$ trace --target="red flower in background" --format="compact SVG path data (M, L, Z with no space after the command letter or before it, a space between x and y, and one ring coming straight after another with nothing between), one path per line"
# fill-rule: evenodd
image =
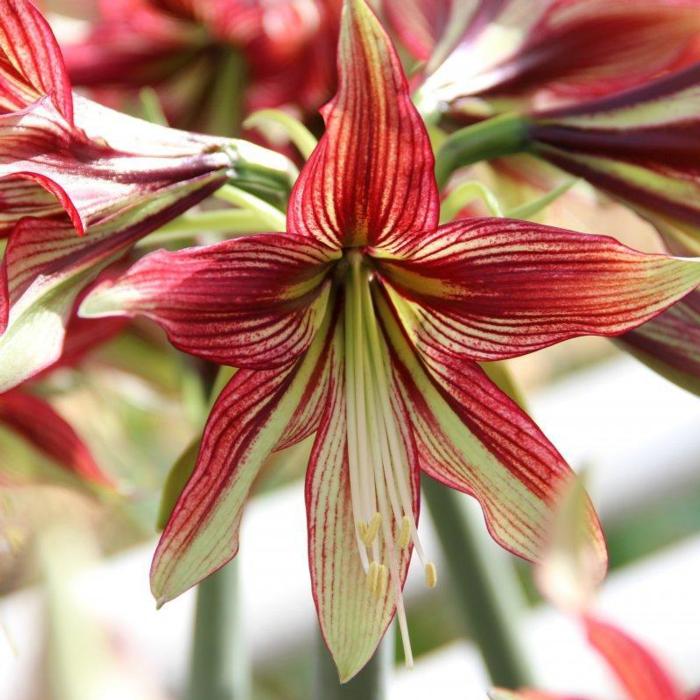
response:
M306 111L314 110L329 98L335 83L334 57L340 0L283 0L276 2L260 0L104 0L100 4L101 17L91 28L84 40L63 46L69 73L74 84L102 90L101 94L114 97L120 90L152 86L159 88L168 115L176 126L205 128L207 124L202 115L221 108L221 101L231 99L222 90L230 92L242 86L226 67L232 56L241 56L244 62L235 69L245 74L245 110L295 105ZM238 126L233 123L223 127L228 134Z

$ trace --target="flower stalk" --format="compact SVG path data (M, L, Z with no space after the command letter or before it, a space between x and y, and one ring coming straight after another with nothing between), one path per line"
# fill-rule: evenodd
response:
M246 700L250 695L250 678L242 627L240 598L241 592L238 561L233 561L200 583L198 587L194 627L194 635L187 700Z
M446 489L432 479L424 478L422 482L423 492L444 553L445 566L465 625L479 648L490 677L493 683L510 687L532 685L525 654L517 632L517 620L525 604L512 568L507 560L494 556L494 552L488 551L485 540L473 521L473 516L464 507L464 498L454 491Z

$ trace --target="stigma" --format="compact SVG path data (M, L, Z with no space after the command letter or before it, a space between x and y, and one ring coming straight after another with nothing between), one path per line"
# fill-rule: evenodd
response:
M371 294L372 273L359 250L352 250L347 255L348 268L345 285L344 324L346 399L349 471L352 508L358 552L365 573L368 592L379 600L391 596L395 599L397 616L407 665L411 666L413 661L402 591L405 563L412 547L424 566L426 585L431 588L438 582L435 564L427 560L418 535L415 517L416 485L412 485L412 475L415 471L408 445L410 438L398 417L403 413L402 399L394 384L388 347L376 319Z

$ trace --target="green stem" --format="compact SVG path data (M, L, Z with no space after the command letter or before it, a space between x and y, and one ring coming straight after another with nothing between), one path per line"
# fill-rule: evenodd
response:
M260 221L265 223L271 231L284 231L286 227L286 217L281 211L272 205L256 196L231 185L224 185L214 195L220 199L236 206L255 213L258 217Z
M388 696L388 682L394 658L394 635L392 626L388 630L373 657L363 669L352 679L343 685L339 683L337 669L327 648L320 634L318 635L316 672L313 696L314 700L385 700Z
M517 114L506 114L466 127L452 134L445 141L437 153L435 171L438 184L441 188L445 185L454 171L461 167L485 160L521 152L528 149L528 124L526 118Z
M525 654L515 629L524 604L515 572L509 562L487 549L488 543L483 535L483 524L474 522L472 514L465 509L465 496L426 477L421 485L444 553L449 576L464 623L480 650L493 684L514 688L531 685Z
M211 95L210 100L211 111L208 128L211 133L223 136L231 136L239 134L243 115L243 102L242 97L245 93L247 78L247 66L242 53L225 47L218 65L218 71Z
M200 583L197 590L195 625L189 684L186 700L244 700L250 697L250 682L248 661L242 636L239 571L238 561L234 560Z

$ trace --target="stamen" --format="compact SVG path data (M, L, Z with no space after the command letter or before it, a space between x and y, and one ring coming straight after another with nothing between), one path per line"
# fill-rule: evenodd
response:
M400 548L405 549L408 545L410 541L411 537L411 519L405 514L402 519L398 537L397 541Z
M435 565L433 562L429 562L429 563L425 565L425 583L428 588L434 588L437 583L437 573Z
M383 598L386 594L388 589L389 575L389 571L388 567L384 565L380 565L379 569L379 573L376 590L374 592L376 597L379 599Z
M380 566L377 561L372 561L369 566L367 573L367 582L369 590L374 594L376 592L378 579L379 578Z
M377 511L372 517L368 523L360 523L359 525L360 537L366 546L371 546L378 534L382 521L382 515Z

